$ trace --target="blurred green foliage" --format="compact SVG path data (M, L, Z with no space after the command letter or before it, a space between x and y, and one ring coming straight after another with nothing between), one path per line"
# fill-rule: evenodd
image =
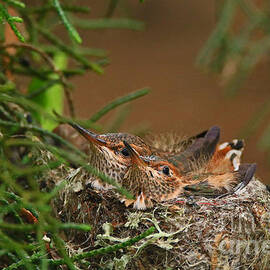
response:
M54 111L60 114L62 114L64 106L64 97L63 86L60 84L55 84L46 88L46 90L39 94L30 97L31 100L45 108L47 112L52 112ZM41 115L37 112L33 112L33 114L41 125L44 128L51 131L58 125L58 123ZM54 54L53 62L55 66L58 70L64 70L67 66L67 58L65 54L60 52ZM36 92L36 89L44 89L48 83L47 80L43 80L39 78L34 78L29 85L28 92L30 95ZM48 79L52 79L56 81L59 79L59 75L55 74L48 75Z
M73 87L67 79L76 75L84 75L88 70L102 75L104 66L108 64L107 53L101 49L85 47L81 46L82 40L77 28L93 29L116 28L139 30L143 29L143 23L129 18L111 18L118 1L110 1L107 11L111 14L105 18L95 19L81 19L76 16L81 13L88 15L90 8L82 6L77 6L75 1L65 1L53 0L33 2L27 4L17 0L4 0L0 5L0 37L1 41L0 50L1 57L0 62L0 269L51 269L64 264L70 269L77 269L75 263L82 265L88 265L85 259L115 251L130 246L151 234L155 229L151 228L144 233L121 243L72 256L67 253L65 243L62 235L65 230L81 230L87 232L91 231L91 226L85 224L63 223L55 217L50 204L61 189L65 186L66 182L62 181L60 185L52 188L42 188L42 184L51 170L59 168L64 165L81 167L104 181L116 186L117 191L129 198L133 196L111 179L87 164L87 156L62 138L51 132L55 126L62 122L78 121L85 126L94 128L105 129L96 123L101 118L110 111L123 104L145 95L150 91L146 88L139 90L117 99L102 108L88 120L82 121L75 119L75 111L71 94ZM115 124L110 128L117 129L125 118L126 112L116 116ZM66 97L71 118L62 117L64 99ZM58 255L58 259L51 258L48 252L48 244ZM61 28L65 28L69 37L68 42ZM63 149L54 145L59 142L67 148Z
M250 74L259 63L267 61L270 49L270 5L268 0L257 1L255 0L216 0L216 26L197 58L197 64L207 70L221 74L222 81L226 87L226 93L230 96L235 96L242 87ZM247 124L243 129L241 136L246 138L252 135L259 128L270 113L270 102L266 101ZM270 125L265 130L259 143L260 148L270 151Z
M256 5L256 1L252 0L223 0L221 1L216 1L216 6L217 20L215 28L199 55L197 59L197 64L211 71L217 72L221 73L231 95L235 94L257 63L267 57L270 46L269 28L270 22L270 12L269 1L261 1L262 5Z

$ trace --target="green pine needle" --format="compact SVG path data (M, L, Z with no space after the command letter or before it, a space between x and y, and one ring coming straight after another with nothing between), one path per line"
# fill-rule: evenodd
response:
M143 88L143 89L138 90L123 97L121 97L115 100L108 104L92 116L87 122L89 123L98 121L99 119L113 109L123 104L131 101L138 98L143 96L149 93L151 89L147 88Z
M91 69L99 74L101 74L103 73L103 69L101 68L99 64L89 61L82 55L75 51L69 46L68 46L65 44L58 38L48 30L42 27L38 26L37 25L37 30L49 41L56 47L60 49L60 50L64 52L80 63L85 67L83 68L87 68Z
M8 20L8 22L12 22L21 23L23 22L23 19L19 17L15 17L17 16L13 17L10 17Z
M139 30L143 30L144 28L144 23L140 21L127 18L111 18L91 19L86 19L74 18L73 20L75 25L78 27L86 29L122 29Z
M21 42L25 42L25 39L20 32L17 27L14 23L15 22L23 22L22 18L21 21L18 21L18 17L12 17L8 12L8 11L4 5L0 4L0 13L2 13L2 16L7 22L10 26L14 33L18 38ZM13 19L14 18L16 19Z
M21 8L25 8L25 4L22 2L15 0L2 0L5 2L9 5L11 5L15 7Z
M97 249L87 252L82 253L74 256L70 258L72 262L83 260L83 259L88 258L99 255L104 255L108 253L114 252L121 249L131 246L150 235L155 231L155 227L150 227L150 228L141 234L133 238L119 244L112 245L104 248ZM57 260L50 260L50 262L54 265L60 265L64 263L64 259L59 259Z
M155 227L150 227L150 228L141 234L137 236L122 243L113 245L103 248L97 249L87 252L86 252L70 257L65 256L65 258L61 259L54 260L50 259L44 259L44 261L56 266L68 263L69 267L73 268L73 266L72 262L80 261L84 259L99 255L104 255L133 245L143 239L144 239L150 235L155 231ZM28 263L37 261L41 259L44 253L38 252L33 255L32 256L13 264L8 267L7 267L2 270L7 270L16 269L20 266L24 265L26 262ZM58 245L60 241L58 237Z
M53 0L53 3L64 25L67 29L72 39L78 43L82 43L82 40L80 36L76 30L73 26L69 21L66 16L58 0Z
M232 22L232 18L233 18L236 11L237 3L237 1L233 0L229 0L224 2L224 4L220 18L215 29L206 43L196 60L198 65L206 66L210 63L215 52L215 51L221 43L225 36Z

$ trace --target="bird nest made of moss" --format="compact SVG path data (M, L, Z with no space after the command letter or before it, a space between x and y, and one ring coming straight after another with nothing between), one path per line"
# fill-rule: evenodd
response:
M112 190L106 191L97 191L86 184L87 174L82 168L69 168L63 165L59 168L50 172L45 181L53 185L58 185L66 180L66 186L60 191L58 196L53 202L53 208L57 217L65 222L77 222L91 224L92 230L88 233L78 233L78 231L69 231L65 236L69 253L73 255L90 250L115 244L121 243L145 231L152 226L156 228L155 232L135 245L109 254L94 257L89 260L92 269L269 269L270 257L270 201L269 192L264 184L254 177L248 185L237 194L230 195L219 199L213 199L182 196L172 201L156 204L153 208L141 211L126 206L120 202L118 194ZM82 261L77 263L78 269L85 269Z

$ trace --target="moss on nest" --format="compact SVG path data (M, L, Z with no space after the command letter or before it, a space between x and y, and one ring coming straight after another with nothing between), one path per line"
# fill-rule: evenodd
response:
M59 184L63 181L67 181L65 187L60 191L59 195L53 202L53 207L57 216L64 222L80 222L91 224L92 228L91 233L84 233L76 231L68 231L65 236L70 254L78 254L84 251L115 244L120 243L143 232L151 226L155 226L156 232L141 241L134 246L106 255L90 258L91 269L142 269L269 269L270 255L270 195L264 184L254 178L245 189L236 195L231 195L221 199L194 198L183 196L170 202L156 204L154 208L144 211L140 211L125 207L119 200L119 195L112 190L108 191L98 191L85 184L89 174L80 168L74 169L63 166L59 169L53 170L45 181L49 183ZM84 269L83 262L77 263L78 269Z

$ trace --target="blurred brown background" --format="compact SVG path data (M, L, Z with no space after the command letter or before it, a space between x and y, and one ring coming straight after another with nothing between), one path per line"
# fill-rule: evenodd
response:
M74 96L78 117L87 118L93 113L112 100L140 88L147 86L153 88L150 94L132 103L132 109L130 114L120 131L129 131L136 126L147 125L156 133L175 131L181 134L191 135L201 131L213 125L220 125L222 132L222 141L231 140L237 136L250 118L270 96L269 86L270 88L269 63L260 64L241 88L237 96L233 98L226 97L225 91L220 82L220 78L212 74L207 74L195 66L195 59L214 27L215 23L215 1L211 0L197 1L198 0L182 1L147 0L141 5L138 0L128 2L128 6L119 5L117 13L123 16L128 15L135 19L139 19L145 22L146 26L145 31L139 32L124 30L101 30L89 32L80 32L84 41L89 46L108 50L111 63L105 70L105 74L101 76L90 72L82 78L74 78L73 82L76 86ZM246 146L243 158L245 162L256 162L258 166L257 175L270 184L269 173L266 154L260 151L256 145L262 130L258 130L257 134L246 141ZM85 1L81 4L91 6L91 18L103 16L109 1ZM111 117L107 117L107 123Z

